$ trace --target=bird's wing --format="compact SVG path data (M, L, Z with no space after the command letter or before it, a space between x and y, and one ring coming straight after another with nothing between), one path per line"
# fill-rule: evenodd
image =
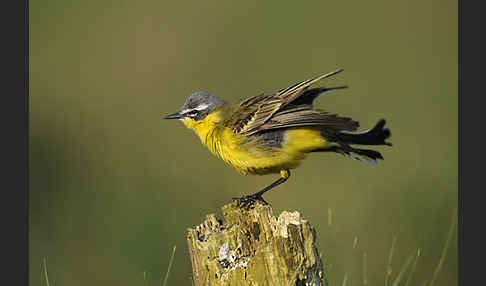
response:
M292 127L315 126L321 128L330 128L341 131L355 131L359 126L359 122L355 121L348 117L341 117L336 114L332 114L322 110L313 109L312 105L305 104L296 106L292 105L279 111L272 116L266 123L262 124L256 132L266 130Z
M322 79L338 73L342 71L341 69L300 82L287 88L281 90L274 94L268 95L264 94L246 99L240 103L231 120L233 132L249 135L260 131L265 124L271 119L275 121L275 117L277 113L298 98L306 91L309 86ZM303 125L305 121L324 120L322 114L319 116L311 111L302 111L301 119L304 120L299 126ZM287 116L281 114L279 122L282 122L278 125L286 124L283 122L292 122L292 124L297 124L295 116L289 114L287 109ZM332 119L331 115L327 114L324 118ZM312 124L317 126L317 123ZM273 124L267 125L265 126L270 126Z

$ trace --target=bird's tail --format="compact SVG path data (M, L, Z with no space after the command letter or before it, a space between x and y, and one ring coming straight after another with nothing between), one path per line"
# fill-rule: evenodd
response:
M384 141L392 135L389 129L385 127L386 122L382 118L373 128L367 131L353 134L340 132L337 134L338 140L342 148L342 153L347 156L358 161L366 162L372 165L376 164L376 161L379 159L383 160L383 157L380 152L373 150L353 148L349 146L353 144L364 145L386 145L390 146L393 144ZM353 154L359 155L354 157Z
M352 133L347 133L339 132L337 135L338 141L348 144L371 145L386 145L391 146L392 144L384 141L390 137L391 133L389 129L385 127L386 122L382 118L373 128L369 130L364 132L351 134Z
M340 153L354 160L373 166L377 164L377 160L384 160L384 159L380 152L374 150L364 149L352 148L348 146L349 147L344 147L338 148L338 153Z
M390 146L393 144L384 141L392 135L389 129L385 127L386 120L382 119L371 129L367 131L359 133L350 133L338 132L332 136L331 141L338 143L338 146L334 146L314 151L315 152L322 152L331 151L342 154L355 160L366 163L370 165L375 165L378 160L383 160L383 157L380 152L374 150L354 148L349 145L386 145Z
M378 159L384 160L380 152L374 150L364 149L353 148L348 145L341 144L338 146L334 145L334 146L318 149L313 150L310 152L335 152L346 156L352 159L372 166L376 165Z

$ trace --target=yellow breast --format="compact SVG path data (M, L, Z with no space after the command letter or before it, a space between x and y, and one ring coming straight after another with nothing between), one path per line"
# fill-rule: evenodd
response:
M312 129L300 128L286 130L284 134L284 140L280 147L269 147L258 142L255 137L251 138L239 134L235 134L229 127L222 126L220 112L214 112L198 122L191 119L184 119L184 124L198 135L201 141L212 153L220 158L239 172L243 174L261 174L277 173L284 169L295 169L305 157L308 152L314 149L321 148L326 145L326 141L321 135L320 131Z

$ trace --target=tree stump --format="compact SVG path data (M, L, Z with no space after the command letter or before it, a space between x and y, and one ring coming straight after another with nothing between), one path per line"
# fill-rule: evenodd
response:
M314 228L305 220L301 216L299 212L282 212L278 218L273 215L271 206L258 203L248 208L239 207L235 201L222 207L224 221L220 220L213 214L208 215L201 225L188 229L187 238L192 265L194 286L240 285L327 285L321 259L315 244L316 236Z

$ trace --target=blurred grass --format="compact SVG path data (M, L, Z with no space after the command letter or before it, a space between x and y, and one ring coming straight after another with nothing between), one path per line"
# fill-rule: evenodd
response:
M373 169L339 156L317 154L308 158L287 183L266 195L276 211L298 209L316 226L322 258L332 264L331 274L341 283L344 274L362 271L362 247L366 246L369 281L382 281L390 243L397 234L401 249L421 249L420 265L414 274L414 282L429 279L437 264L450 211L457 205L457 1L399 1L335 2L313 1L302 2L252 1L239 2L99 1L49 1L30 2L30 241L31 285L39 285L39 264L43 257L49 256L49 276L56 285L138 285L143 270L161 278L170 252L166 245L176 245L180 250L174 258L170 279L174 285L189 285L191 270L185 239L185 228L200 223L205 214L215 212L232 197L253 192L275 179L271 176L241 177L204 149L193 134L176 122L165 122L160 115L175 112L192 91L204 90L229 100L277 90L316 74L344 67L344 73L322 84L349 84L349 89L324 96L316 101L318 107L359 120L363 129L370 127L380 118L386 118L392 133L392 148L379 148L386 160ZM435 285L457 285L457 246L454 238ZM395 252L393 262L402 265L406 259L404 252ZM362 276L349 275L347 284L361 283ZM348 246L359 233L359 245L353 250ZM332 210L332 226L328 227L328 209Z
M50 286L48 274L47 265L47 258L44 258L43 261L43 270L45 271L43 271L45 282L47 286Z
M397 236L394 236L392 244L388 258L388 262L386 270L385 281L385 286L388 286L389 280L392 273L392 266L391 266L396 243L397 239Z
M406 271L407 271L410 266L410 262L411 264L415 252L411 254L402 267L399 273L395 279L392 284L392 286L396 286L401 285L400 282L402 282L404 276Z
M168 282L169 277L172 267L173 262L175 255L176 250L176 246L174 246L173 249L171 256L169 260L169 262L166 274L163 281L162 286L166 286Z
M394 272L392 266L392 260L396 245L397 237L395 236L392 242L385 269L385 279L384 284L387 285L391 282L391 286L409 285L413 278L416 268L418 260L421 254L421 248L415 249L413 251L398 269L400 269L397 275L393 278ZM440 272L447 253L451 247L450 243L454 236L457 222L457 209L455 209L452 214L449 229L441 253L440 258L436 261L437 265L433 272L428 273L430 280L426 279L415 285L425 285L432 286L437 278ZM367 275L368 271L367 260L367 253L365 250L363 253L361 280L359 284L359 276L356 272L351 277L354 277L356 284L368 285L368 280ZM330 274L329 267L325 265L324 270L327 275L325 285L337 285L340 283L333 282L329 283L327 278ZM350 279L350 272L344 272L344 276L341 285L344 286L348 284L348 280ZM353 252L354 254L357 244L357 239L355 238L353 242ZM377 282L372 282L371 285L377 285L382 284ZM334 279L330 278L332 282Z
M420 248L418 248L416 254L414 262L412 266L412 268L410 272L406 281L405 286L408 286L412 280L413 276L413 275L415 272L416 267L418 262L418 260L420 256Z

